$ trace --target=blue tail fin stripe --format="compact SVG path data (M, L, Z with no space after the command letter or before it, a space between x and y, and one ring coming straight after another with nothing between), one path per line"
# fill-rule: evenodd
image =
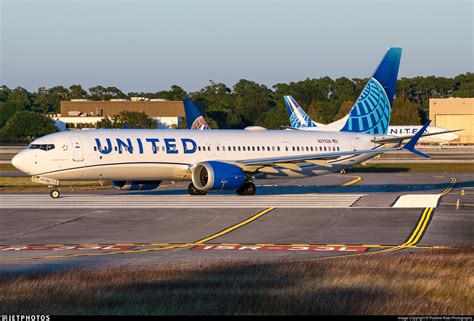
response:
M365 87L354 107L350 112L348 121L341 131L348 131L363 132L373 134L383 134L387 132L391 109L389 100L385 91L379 82L375 79L371 78ZM365 122L361 121L364 119L366 120ZM368 120L370 117L371 121Z
M312 127L317 127L311 119L297 103L291 96L285 96L284 99L287 111L290 117L290 123L291 127L295 128Z
M207 123L191 99L185 99L183 102L184 106L187 124L188 129L195 129L206 130L210 129Z

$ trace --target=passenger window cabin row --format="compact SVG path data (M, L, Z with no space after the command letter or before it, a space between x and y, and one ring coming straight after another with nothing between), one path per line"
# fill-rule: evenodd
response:
M284 149L284 151L303 152L316 152L318 151L323 152L340 151L340 146L286 146L282 147L278 146L221 146L215 146L217 152L224 151L230 151L239 152L244 151L251 152L268 151L275 151L279 152ZM198 146L196 151L200 152L211 151L211 145L207 145L205 146ZM124 152L124 151L133 152L133 148L115 146L113 150ZM160 151L160 146L153 146L151 150L155 153ZM161 151L165 153L165 146L161 146ZM98 150L96 146L94 146L94 151ZM105 150L105 147L101 147L101 150ZM38 147L29 147L32 148L40 148ZM53 144L51 149L55 147ZM172 150L176 150L175 146Z

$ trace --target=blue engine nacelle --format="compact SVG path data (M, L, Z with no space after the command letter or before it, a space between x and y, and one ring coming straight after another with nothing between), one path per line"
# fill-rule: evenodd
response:
M245 182L245 175L243 171L240 167L227 163L214 161L205 162L199 163L192 168L192 181L194 186L198 189L203 191L214 190L235 190L241 187Z
M155 189L160 185L161 181L112 181L113 187L117 189L124 190L151 190Z

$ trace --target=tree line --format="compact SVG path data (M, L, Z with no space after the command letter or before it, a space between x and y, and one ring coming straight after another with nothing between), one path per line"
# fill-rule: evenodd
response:
M12 89L4 85L0 87L0 140L18 140L20 129L24 131L31 127L30 135L23 135L20 140L30 140L36 132L40 135L48 132L51 127L46 120L37 122L43 125L42 129L30 122L22 121L23 117L37 117L60 112L60 102L73 99L87 99L96 101L134 97L159 98L173 100L193 99L204 114L211 128L243 128L247 126L254 125L275 129L289 123L284 106L283 95L291 95L316 122L328 123L343 117L350 109L365 85L368 79L342 77L335 79L326 77L286 83L277 83L270 88L265 85L252 81L243 79L230 88L226 84L213 82L198 91L188 92L178 85L173 85L170 89L156 92L133 92L125 93L115 87L94 86L87 90L77 83L69 87L59 86L48 88L42 87L36 92L30 92L20 86ZM428 102L430 98L463 97L474 97L474 73L469 72L452 78L431 76L425 77L402 78L398 80L391 121L392 125L418 124L426 122L428 112ZM100 123L101 127L119 127L129 122L128 118L107 120ZM128 115L134 123L143 116ZM152 122L145 126L154 126Z

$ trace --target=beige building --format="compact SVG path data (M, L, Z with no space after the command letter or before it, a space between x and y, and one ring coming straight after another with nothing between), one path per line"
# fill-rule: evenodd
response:
M96 123L105 117L111 117L123 111L130 111L143 112L156 120L159 128L164 128L181 127L182 120L185 116L183 102L181 101L169 101L160 99L156 100L137 100L139 99L129 100L120 99L109 101L100 101L80 100L61 101L60 108L61 114L53 116L59 128L82 129L86 129L95 128Z
M442 127L449 129L462 129L464 130L456 133L459 135L459 140L453 141L453 143L464 144L474 144L474 98L445 98L441 99L429 99L429 117L432 121L432 125Z

